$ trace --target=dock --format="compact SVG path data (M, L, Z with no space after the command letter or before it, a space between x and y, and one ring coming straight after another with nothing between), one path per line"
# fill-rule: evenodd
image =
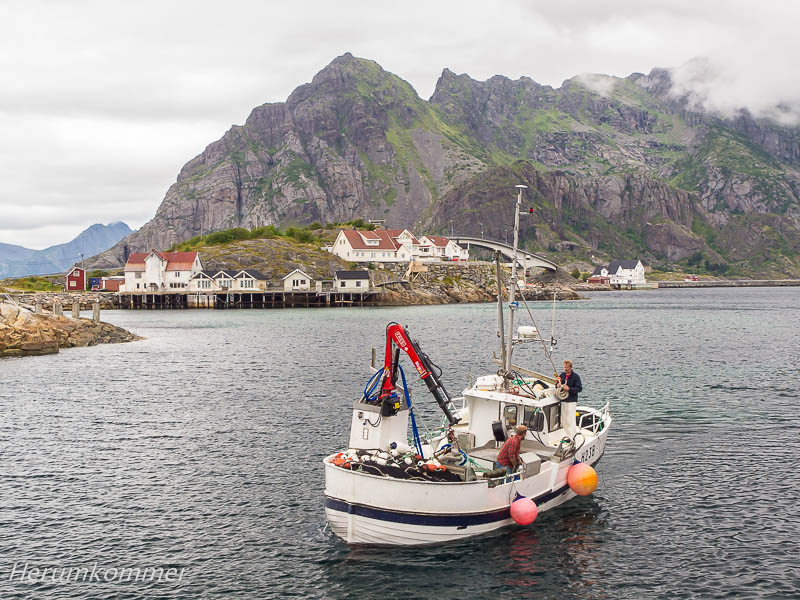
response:
M309 291L298 291L269 290L249 292L198 292L174 291L146 292L119 292L119 308L134 310L198 309L262 309L307 308L356 306L376 306L380 292L376 291L359 292Z

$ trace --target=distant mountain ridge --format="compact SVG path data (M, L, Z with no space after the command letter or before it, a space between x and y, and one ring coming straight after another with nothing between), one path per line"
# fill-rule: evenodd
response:
M513 222L513 185L527 184L526 202L535 212L524 220L521 241L530 250L549 253L557 262L571 258L591 260L638 257L648 264L702 263L733 272L800 276L800 129L757 118L743 110L731 118L703 111L675 92L668 69L618 78L601 75L573 77L556 89L523 77L515 81L499 75L482 82L444 69L430 100L422 100L408 83L371 61L347 55L340 56L282 102L255 107L243 126L235 126L184 166L151 221L90 263L99 266L121 266L130 253L166 247L199 234L234 227L340 222L359 217L385 219L390 226L503 239Z
M52 246L42 250L33 250L20 246L0 243L0 278L57 273L64 271L81 260L81 253L86 258L108 249L133 231L124 222L115 222L107 225L95 224L86 229L70 242Z

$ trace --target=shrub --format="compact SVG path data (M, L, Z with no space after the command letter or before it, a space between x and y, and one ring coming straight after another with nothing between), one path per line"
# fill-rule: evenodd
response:
M688 266L698 266L702 263L703 257L703 252L698 251L688 258L687 262Z
M576 267L570 273L571 276L576 279L581 279L581 274L580 270Z

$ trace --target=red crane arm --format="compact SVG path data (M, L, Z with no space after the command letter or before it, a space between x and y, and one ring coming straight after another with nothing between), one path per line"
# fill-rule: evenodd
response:
M450 397L437 375L431 370L429 358L421 352L416 342L410 338L404 328L400 324L394 323L388 326L386 332L386 341L383 379L379 399L383 402L387 402L394 392L397 373L396 359L393 355L393 344L408 355L422 380L423 380L452 425L457 423L459 419L454 417L450 409L451 403Z

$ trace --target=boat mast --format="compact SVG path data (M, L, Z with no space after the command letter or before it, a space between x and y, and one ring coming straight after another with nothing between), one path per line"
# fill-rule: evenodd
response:
M514 324L514 317L516 309L515 294L516 294L519 229L520 212L523 190L528 188L524 185L514 186L519 190L517 200L515 206L515 213L513 247L512 268L511 277L509 283L509 308L508 331L506 338L506 345L504 370L507 377L511 371L513 342ZM509 379L505 378L505 385L508 385Z

